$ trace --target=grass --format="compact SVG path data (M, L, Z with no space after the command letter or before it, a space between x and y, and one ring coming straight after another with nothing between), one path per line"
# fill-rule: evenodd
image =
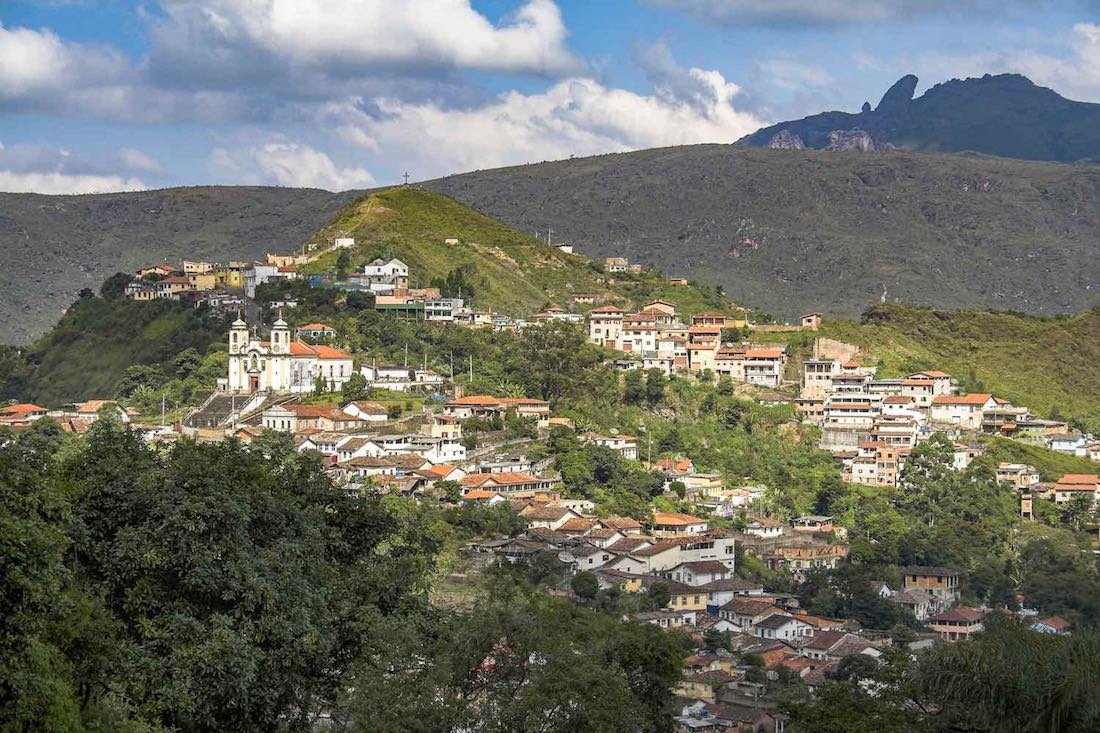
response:
M597 294L603 304L637 307L657 296L675 303L685 313L713 309L729 311L732 305L714 289L694 286L673 286L655 272L607 275L598 263L578 255L567 254L461 204L448 196L413 187L399 187L369 194L343 209L313 240L326 243L336 236L354 236L358 245L350 252L353 271L375 258L398 257L410 266L410 286L423 287L455 270L465 268L475 286L474 306L525 317L552 304L569 308L571 294ZM301 270L311 273L334 271L339 252L327 251ZM444 244L446 238L458 238L458 245Z
M1053 413L1092 421L1100 418L1100 307L1073 317L1044 318L1011 313L979 311L947 311L892 305L874 307L863 322L826 319L819 335L856 344L867 349L871 362L878 364L882 376L896 376L934 367L950 373L971 391L990 391L1045 418Z
M1057 481L1062 475L1069 473L1080 473L1089 474L1100 473L1100 466L1086 458L1072 456L1056 452L1040 446L1023 443L996 436L985 436L982 440L986 447L987 453L995 462L1027 463L1038 470L1041 480L1047 482Z

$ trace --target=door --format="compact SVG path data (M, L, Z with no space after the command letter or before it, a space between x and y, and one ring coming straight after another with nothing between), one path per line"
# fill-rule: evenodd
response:
M259 375L249 375L249 393L253 393L259 391L259 382L260 378Z

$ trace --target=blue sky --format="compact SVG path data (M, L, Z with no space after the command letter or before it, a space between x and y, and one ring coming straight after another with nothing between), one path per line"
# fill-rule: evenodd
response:
M407 169L416 180L472 169L658 146L734 140L764 124L830 109L856 110L865 100L875 104L889 85L908 72L921 77L919 92L947 78L1016 71L1073 99L1100 102L1100 10L1095 0L1000 0L278 0L0 0L0 190L56 193L105 191L206 183L276 184L337 190L395 183Z

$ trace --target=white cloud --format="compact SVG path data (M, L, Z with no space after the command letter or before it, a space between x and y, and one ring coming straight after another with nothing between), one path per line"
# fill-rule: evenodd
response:
M272 142L240 152L217 147L211 154L211 167L220 173L248 183L261 183L295 187L318 188L335 191L371 187L377 184L374 178L366 169L355 167L339 168L328 155L307 145L281 141Z
M1015 48L999 51L959 55L932 53L922 55L915 62L904 62L915 69L917 74L927 79L978 76L988 73L1021 73L1038 84L1051 87L1064 96L1083 101L1100 102L1100 25L1092 23L1079 23L1074 26L1062 43L1067 52L1061 56L1027 49Z
M6 146L0 141L0 191L11 192L33 192L57 194L94 193L140 190L148 187L141 179L118 172L120 168L126 169L126 165L120 164L121 154L99 163L87 160L65 149L50 146L20 143Z
M0 168L0 192L31 192L45 194L84 194L142 190L147 188L141 180L134 178L124 178L120 176L82 175L53 172L35 173L18 173Z
M159 162L151 156L139 150L132 148L123 148L118 151L118 157L121 164L129 171L151 173L159 173L163 170Z
M582 62L565 48L567 32L554 0L529 0L498 26L471 7L470 0L270 0L160 0L167 18L157 26L156 43L182 53L171 53L174 60L185 64L190 59L228 61L238 52L260 51L296 66L329 68L337 73L354 75L366 69L384 66L473 69L509 73L559 74L577 70Z
M991 0L870 0L648 0L652 3L681 10L706 21L732 25L795 25L832 26L903 21L921 15L981 6L997 7Z
M734 101L741 90L717 72L695 68L677 70L665 68L667 79L647 95L603 85L594 79L583 77L562 80L541 93L508 92L489 103L471 108L447 108L435 103L406 103L396 99L374 100L380 114L367 114L351 103L328 105L323 118L348 142L358 142L367 149L384 151L389 158L417 168L414 173L419 179L464 170L644 148L709 142L728 143L762 126L762 121L735 108Z
M38 31L24 28L7 29L0 23L0 101L28 99L87 84L101 85L114 82L125 75L126 63L118 54L108 49L65 42L49 30Z

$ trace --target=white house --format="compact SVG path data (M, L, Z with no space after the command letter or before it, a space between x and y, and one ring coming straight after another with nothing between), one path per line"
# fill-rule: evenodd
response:
M395 289L403 289L408 287L409 269L405 263L395 258L385 261L380 258L372 261L365 266L361 275L358 279L369 286L374 292L389 292Z
M781 613L774 613L769 616L753 623L753 631L756 636L765 639L776 639L789 642L812 636L815 628L810 624L795 617Z
M956 426L962 429L971 430L980 430L984 410L991 409L997 405L995 398L989 393L974 393L965 395L939 395L932 399L930 410L930 421L934 424Z
M388 418L388 413L386 408L380 404L375 402L359 400L350 402L343 406L343 411L365 422L385 422Z

